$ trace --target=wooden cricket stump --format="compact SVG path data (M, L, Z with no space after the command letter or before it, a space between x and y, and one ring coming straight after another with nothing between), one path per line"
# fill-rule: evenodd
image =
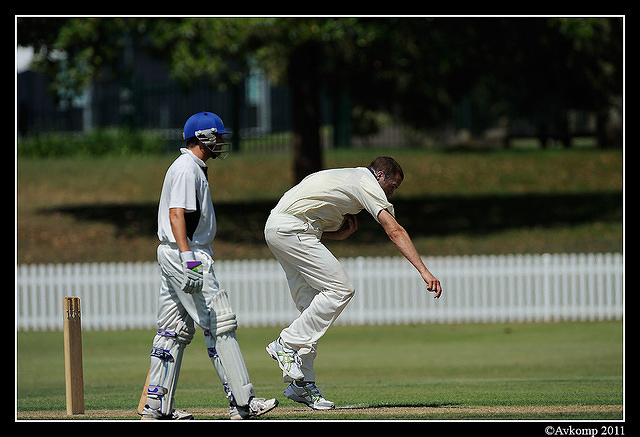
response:
M77 297L65 297L63 300L63 322L64 344L65 372L66 398L66 409L68 415L84 414L84 399L83 376L82 351L81 317L80 306L80 299Z

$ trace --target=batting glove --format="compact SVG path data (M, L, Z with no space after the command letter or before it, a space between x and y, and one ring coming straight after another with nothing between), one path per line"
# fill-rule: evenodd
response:
M202 290L203 282L202 263L199 261L182 261L183 275L181 285L182 291L191 294L200 292Z
M202 290L203 282L203 267L201 262L194 259L188 259L183 261L182 262L182 267L183 273L180 286L182 291L189 294L198 293ZM192 258L194 257L186 255L182 258Z

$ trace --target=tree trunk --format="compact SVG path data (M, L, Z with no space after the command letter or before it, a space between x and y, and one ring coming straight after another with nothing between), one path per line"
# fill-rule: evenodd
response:
M295 183L300 181L306 176L323 168L323 161L320 137L320 126L321 122L319 93L318 64L318 47L316 43L310 42L295 48L291 57L289 67L289 81L291 89L293 120L294 171Z

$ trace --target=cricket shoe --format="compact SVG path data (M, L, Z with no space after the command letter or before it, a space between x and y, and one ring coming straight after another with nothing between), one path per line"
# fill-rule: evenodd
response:
M324 398L319 390L313 382L304 383L304 386L300 387L294 382L289 385L284 391L284 395L288 398L294 401L305 404L311 408L317 410L326 410L333 409L335 406L334 402L329 401Z
M275 408L279 404L276 399L268 399L252 397L248 406L242 406L230 405L230 420L239 420L250 419L259 416L268 412Z
M304 375L301 370L302 361L295 350L284 347L280 338L279 338L267 345L266 350L273 359L276 360L281 370L290 377L295 380L300 380L304 379Z
M141 420L192 420L194 419L193 415L184 411L180 410L173 410L171 414L164 415L158 410L145 406L142 412L141 416Z

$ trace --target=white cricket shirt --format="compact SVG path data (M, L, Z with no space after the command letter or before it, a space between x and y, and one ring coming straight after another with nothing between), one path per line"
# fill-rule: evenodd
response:
M171 227L169 216L169 210L173 208L185 208L185 219L187 227L187 235L189 244L206 246L212 242L216 233L216 218L206 173L207 165L186 148L180 148L181 154L172 164L167 171L163 184L158 211L158 230L157 235L161 242L176 242Z
M385 209L394 216L393 205L388 201L386 196L372 172L365 166L356 168L334 169L325 170L309 175L298 184L286 192L271 212L275 213L290 214L310 223L317 229L328 232L338 230L344 220L344 214L356 214L365 209L378 221L379 212Z

